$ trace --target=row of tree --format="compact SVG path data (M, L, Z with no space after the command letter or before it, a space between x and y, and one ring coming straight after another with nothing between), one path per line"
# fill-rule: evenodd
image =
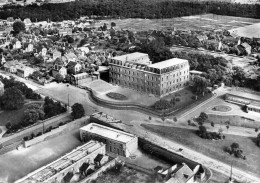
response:
M36 4L23 7L21 6L13 6L7 5L3 7L2 11L0 11L0 17L4 19L10 17L19 18L29 18L33 21L45 21L48 19L52 21L59 21L78 18L81 16L90 16L95 15L103 18L106 17L145 18L168 18L210 13L224 15L248 17L256 18L260 18L260 5L253 5L255 4L248 5L231 3L217 2L203 2L199 1L197 2L193 1L189 2L174 1L170 0L160 1L144 0L146 1L136 0L129 1L127 0L101 0L97 1L80 1L58 4L44 4L40 6L36 5Z

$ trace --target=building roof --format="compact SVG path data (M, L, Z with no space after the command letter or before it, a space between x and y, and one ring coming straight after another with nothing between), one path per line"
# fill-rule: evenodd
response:
M54 176L61 171L65 169L78 161L84 157L90 155L98 149L104 146L105 146L105 144L97 142L98 141L89 141L89 142L79 147L78 147L69 153L54 161L47 165L42 167L31 173L15 182L18 183L23 183L42 182L47 182Z
M240 97L249 99L257 101L260 101L260 95L253 94L240 91L232 91L229 93L228 94Z
M190 74L196 74L200 75L204 73L203 72L195 70L190 71Z
M166 182L169 183L186 183L194 174L192 170L184 163L183 162L182 166L178 167L173 171L171 176L173 176Z
M88 76L88 73L81 73L73 75L75 78L83 76Z
M245 42L241 44L245 49L248 49L246 48L251 49L251 46L247 43Z
M154 68L161 69L176 65L181 64L188 62L188 60L176 58L172 58L172 59L167 60L153 64L149 65L149 67Z
M260 109L260 102L257 102L255 101L246 106L252 108Z
M9 61L4 64L4 67L8 67L15 66L20 63L16 60L12 61Z
M147 57L148 60L149 58L148 54L137 52L133 52L135 53L132 53L124 55L113 57L114 60L118 60L123 62L123 63L127 61L131 61L130 62L141 57ZM150 61L149 59L148 61ZM139 63L138 61L137 63ZM142 62L143 64L143 61Z
M80 129L80 130L92 133L93 134L97 134L106 138L121 142L126 143L130 141L134 138L136 138L136 136L132 134L128 133L118 130L101 125L95 123L91 123L81 128Z
M32 68L21 64L17 66L17 71L30 72L31 72L31 73L35 71L36 70Z

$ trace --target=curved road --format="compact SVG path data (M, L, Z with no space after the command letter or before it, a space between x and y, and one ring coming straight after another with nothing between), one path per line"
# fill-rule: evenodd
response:
M81 89L71 86L67 88L65 84L56 84L61 87L60 92L57 87L52 87L46 88L41 85L39 92L43 94L48 95L60 101L67 102L67 95L70 94L70 100L71 104L78 102L83 104L88 115L96 111L101 111L106 113L114 117L123 121L128 124L132 121L137 120L143 122L148 118L147 114L135 111L123 110L119 110L109 109L98 105L89 100L88 94L85 90ZM133 125L120 125L120 127L127 131L143 137L148 138L152 141L158 143L158 145L163 146L171 150L175 153L180 148L184 149L180 154L187 158L194 160L216 171L224 174L228 176L230 175L230 165L220 162L214 159L208 157L176 142L171 141L163 137L158 136L157 134L151 133L147 134L146 130L141 127L138 122L134 122ZM242 170L233 167L233 177L240 181L244 183L260 183L260 178L253 175L247 173ZM207 103L212 100L209 100L204 102L200 105L193 109L192 111ZM30 86L32 83L22 79L26 83ZM187 114L183 114L184 116ZM157 119L160 120L160 118Z

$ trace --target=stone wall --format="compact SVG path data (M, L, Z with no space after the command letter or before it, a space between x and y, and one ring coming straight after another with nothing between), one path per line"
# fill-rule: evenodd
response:
M80 183L89 183L94 180L98 178L103 172L110 168L114 167L116 164L118 160L119 159L114 159L109 162L105 164L100 168L96 171L91 174L79 182Z

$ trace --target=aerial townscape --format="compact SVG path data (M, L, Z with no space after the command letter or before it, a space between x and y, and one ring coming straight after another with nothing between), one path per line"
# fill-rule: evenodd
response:
M260 183L260 0L254 0L95 0L0 0L0 183L233 183Z

